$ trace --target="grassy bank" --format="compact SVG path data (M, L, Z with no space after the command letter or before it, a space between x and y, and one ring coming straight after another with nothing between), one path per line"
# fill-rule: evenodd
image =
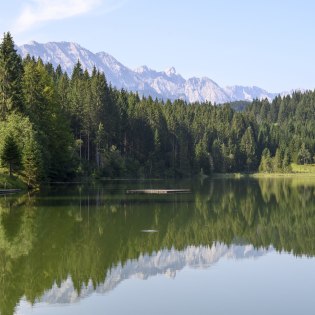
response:
M288 173L255 173L251 175L251 176L259 178L272 178L287 177L308 178L315 178L315 164L297 165L299 164L292 163L291 166L292 172Z
M250 177L259 178L314 178L315 180L315 173L295 173L291 172L293 173L254 173L249 175Z
M300 174L304 173L311 174L315 175L315 164L312 164L300 165L292 163L291 165L293 174L294 173L298 173Z
M20 179L16 177L11 177L8 175L4 174L0 174L0 189L18 189L25 190L27 189L27 185Z
M292 163L291 166L292 172L288 173L233 173L215 173L210 176L212 178L243 178L247 177L262 178L313 178L315 179L315 164L297 165L299 164Z

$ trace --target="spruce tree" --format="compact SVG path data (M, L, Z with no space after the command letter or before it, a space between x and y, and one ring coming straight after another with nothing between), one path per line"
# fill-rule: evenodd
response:
M45 87L44 81L38 68L35 62L31 60L31 61L25 63L24 67L24 71L22 83L22 87L25 111L31 121L35 125L37 129L41 129L43 127L47 128L47 120L48 118L46 114L47 111L46 106L46 102L44 93Z
M288 173L290 173L292 171L291 164L290 155L288 150L285 150L284 157L282 163L282 168L283 172Z
M2 164L8 166L10 176L12 176L13 172L18 169L21 165L21 153L16 141L12 135L9 135L5 138L3 148L1 154L1 158Z
M308 149L306 148L305 143L303 143L298 153L298 163L301 164L306 164L310 162L311 160L311 155Z
M249 171L255 169L256 163L256 144L252 128L248 127L242 137L240 145L241 151L243 154L245 158L245 162L246 170Z
M267 148L265 148L262 153L261 162L259 167L259 171L262 172L271 173L273 171L273 167L271 158L269 149Z
M283 156L282 152L280 148L277 148L275 156L273 160L273 167L275 172L282 172L282 166Z
M9 32L4 34L3 42L0 45L0 116L2 119L6 117L7 113L13 110L22 110L22 95L21 80L23 71L21 57L17 53L14 47L14 43L11 35Z
M22 157L24 176L26 177L28 186L32 187L42 179L44 175L44 170L42 153L42 149L39 143L32 136L26 143L23 152L23 159Z

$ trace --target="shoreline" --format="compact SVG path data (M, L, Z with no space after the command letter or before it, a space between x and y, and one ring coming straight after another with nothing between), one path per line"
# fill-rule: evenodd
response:
M208 178L236 178L234 179L243 178L314 178L315 180L315 173L314 173L308 172L310 173L221 173L217 173L209 176Z
M315 178L315 173L255 173L251 175L251 176L255 178Z
M18 192L27 191L28 189L28 187L26 183L22 181L19 177L14 176L10 177L10 176L6 174L0 173L0 194L3 195L11 192L12 194L13 189L15 192L20 191Z
M315 179L315 173L311 172L302 172L280 173L260 173L214 173L208 176L204 176L201 178L206 180L219 179L242 179L246 178L263 179L282 179L286 178L291 179L295 178L304 179ZM93 179L91 178L80 181L76 180L74 181L62 182L64 181L56 182L46 182L41 184L48 185L66 185L87 184L92 182L90 181L95 181L100 183L111 182L144 181L154 181L175 180L200 179L199 175L185 178L112 178L114 179L107 178ZM20 179L15 177L11 178L8 176L0 173L0 195L10 194L29 190L26 183L22 182Z
M18 193L23 191L20 189L0 189L0 195L6 195Z

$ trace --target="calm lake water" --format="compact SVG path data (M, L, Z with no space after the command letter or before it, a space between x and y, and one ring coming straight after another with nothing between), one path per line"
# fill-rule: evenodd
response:
M315 180L291 179L237 180L217 179L201 181L106 182L102 185L86 187L77 185L52 187L34 195L22 195L0 198L0 315L28 314L215 314L315 314ZM138 188L191 188L192 194L160 195L127 195L125 190Z

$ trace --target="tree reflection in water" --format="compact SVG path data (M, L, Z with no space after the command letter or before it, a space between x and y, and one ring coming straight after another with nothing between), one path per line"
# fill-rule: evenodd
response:
M53 188L33 196L28 195L0 197L0 313L12 315L16 306L24 296L31 304L40 299L49 300L50 289L68 285L76 291L78 296L94 290L106 291L113 288L122 280L133 274L142 274L144 278L155 274L169 272L171 277L177 270L189 265L207 266L225 256L240 257L259 256L271 248L277 251L286 251L298 255L315 256L315 182L296 179L261 179L219 180L176 183L182 187L192 187L194 193L185 195L144 196L126 195L124 190L130 187L130 183L108 183L98 187L88 188L80 186ZM142 230L157 230L157 233L143 233Z

